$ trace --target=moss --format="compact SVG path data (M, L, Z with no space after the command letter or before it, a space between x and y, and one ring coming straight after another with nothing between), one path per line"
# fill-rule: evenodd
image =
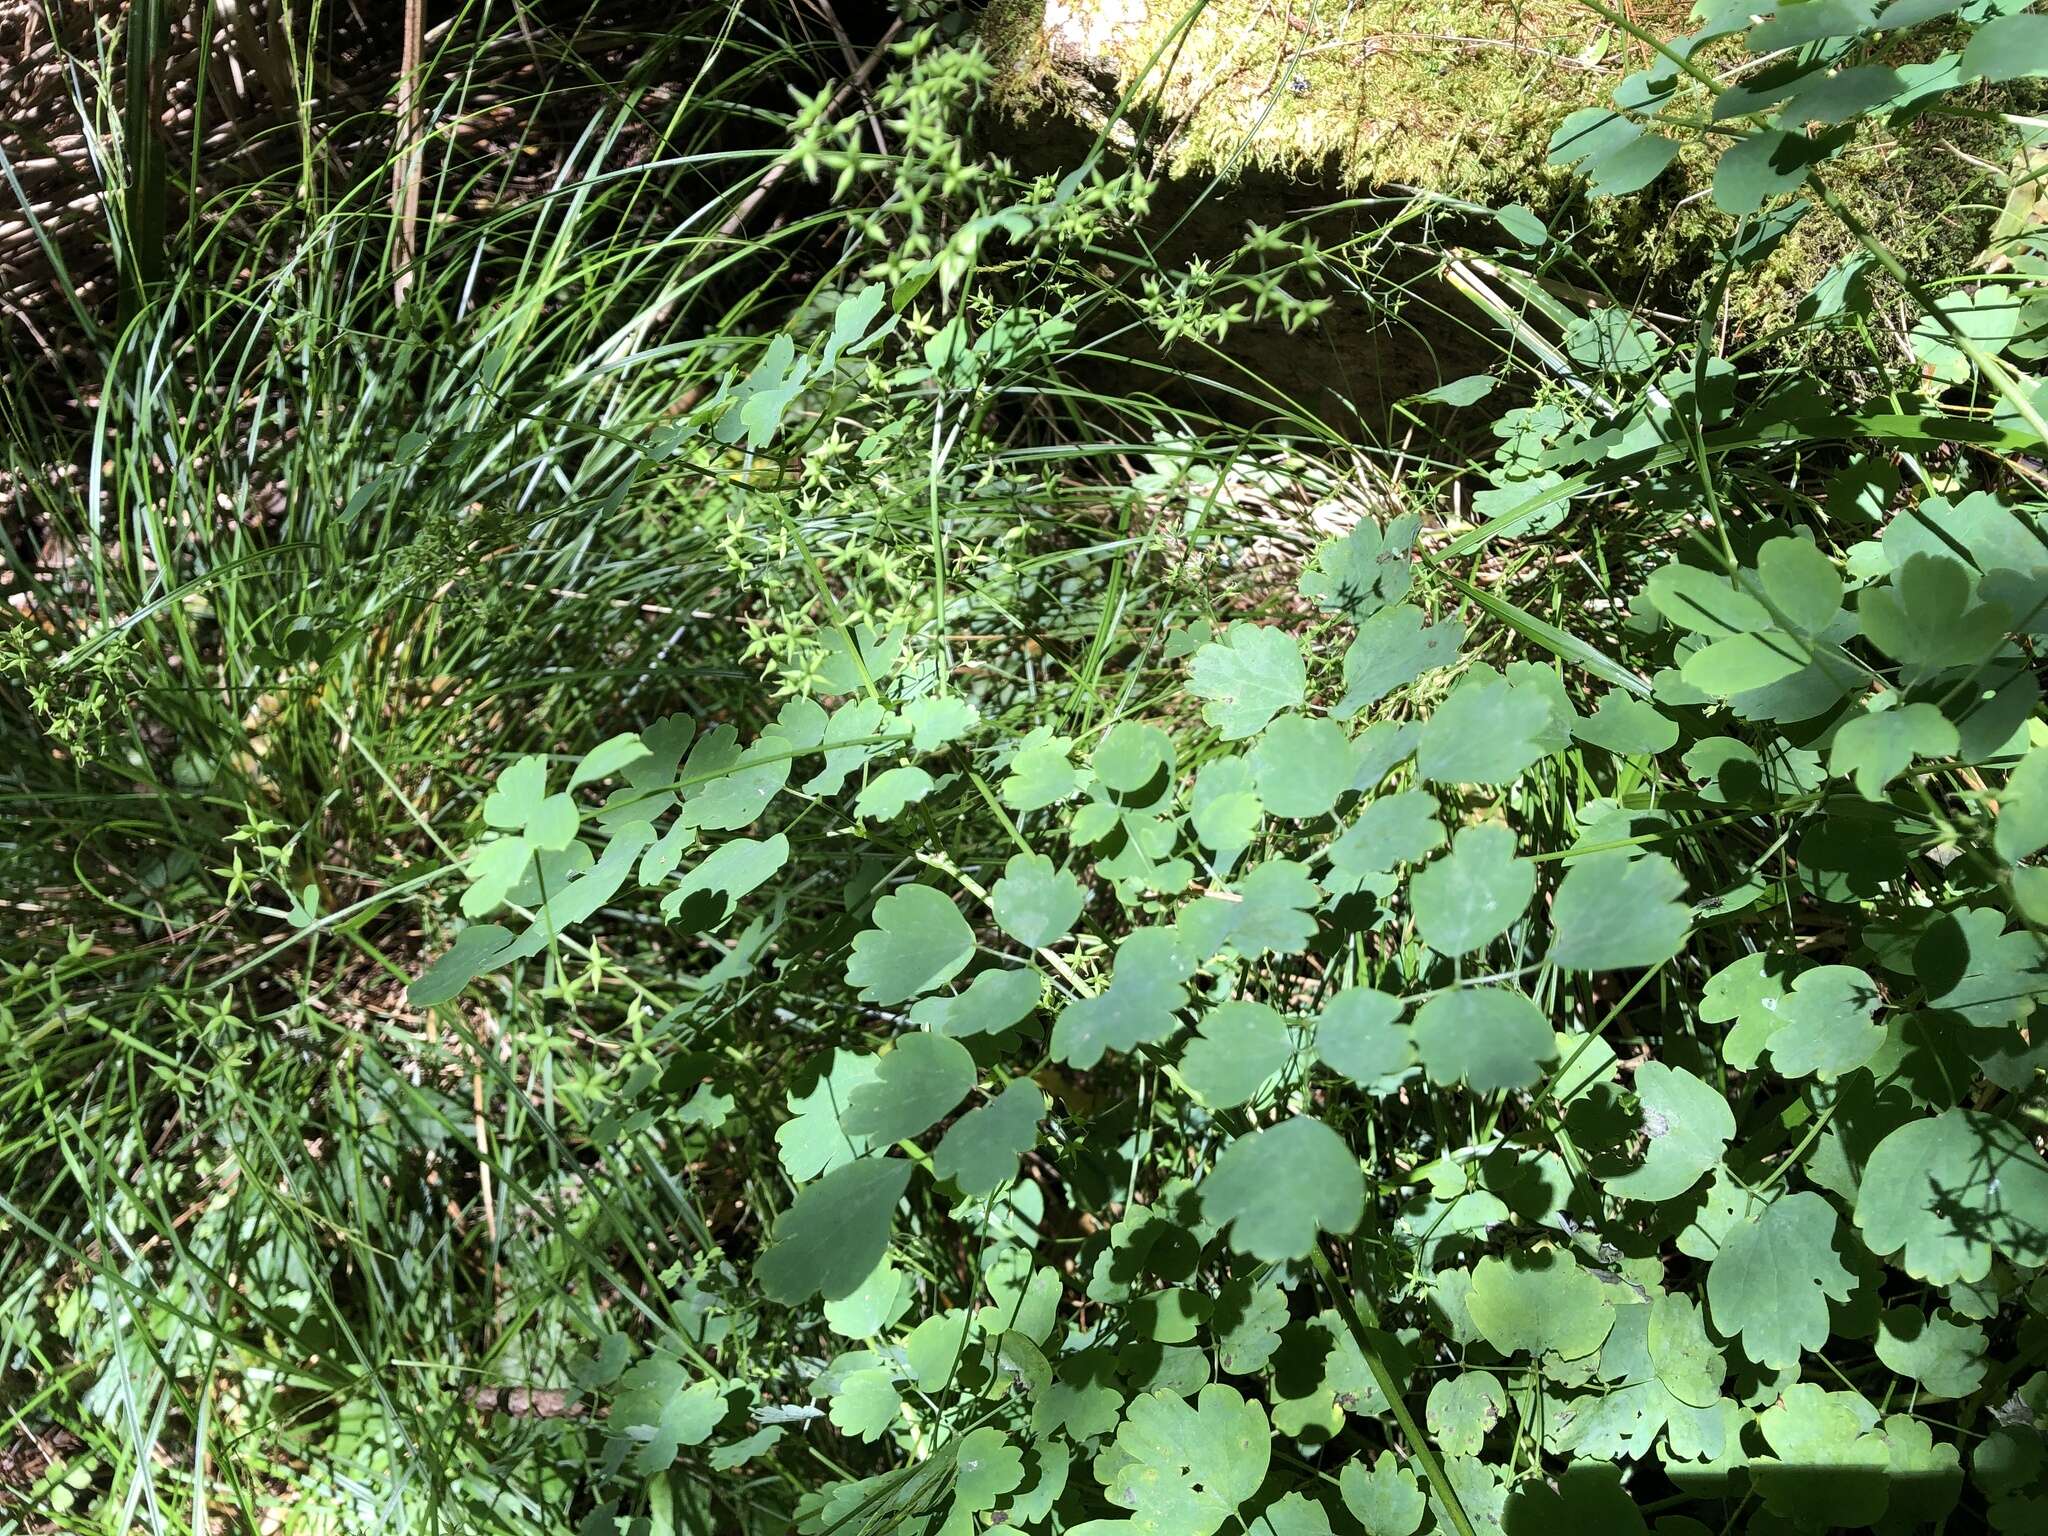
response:
M1213 0L1189 21L1190 0L993 0L982 21L981 40L996 66L995 104L1021 121L1043 123L1048 111L1096 132L1126 96L1163 173L1184 178L1272 171L1305 182L1303 204L1352 190L1409 187L1496 207L1518 201L1572 236L1574 250L1619 298L1689 311L1732 225L1708 200L1712 154L1692 144L1651 193L1612 201L1586 201L1579 177L1545 163L1550 132L1570 110L1605 102L1620 77L1649 63L1649 49L1575 0ZM2011 136L1995 124L1946 121L1935 146L1930 129L1909 129L1901 142L1856 147L1831 166L1830 183L1921 272L1961 272L1978 250L2004 191L1983 167L2005 163ZM1808 217L1762 267L1744 274L1727 303L1738 330L1769 330L1851 247L1849 236L1832 218ZM1639 24L1667 36L1685 30L1690 0L1633 0L1628 11Z
M1602 99L1622 74L1647 62L1647 49L1572 0L1213 0L1189 22L1184 0L995 0L983 19L982 38L998 68L998 98L1019 113L1050 104L1073 108L1130 94L1158 126L1165 171L1185 176L1248 167L1335 180L1344 185L1406 185L1463 197L1518 183L1541 165L1550 128L1563 112ZM1687 0L1637 0L1632 13L1651 28L1680 24Z

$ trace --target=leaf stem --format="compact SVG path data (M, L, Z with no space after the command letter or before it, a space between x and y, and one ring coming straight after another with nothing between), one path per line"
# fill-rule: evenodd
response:
M1331 1294L1336 1307L1411 1448L1432 1489L1436 1493L1458 1536L1478 1536L1441 1464L1404 1401L1401 1390L1381 1358L1366 1322L1362 1319L1347 1287L1339 1281L1320 1242L1310 1249L1311 1262Z

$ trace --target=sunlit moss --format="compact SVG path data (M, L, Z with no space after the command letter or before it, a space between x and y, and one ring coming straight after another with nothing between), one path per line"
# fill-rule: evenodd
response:
M1613 201L1586 201L1578 177L1545 163L1551 130L1573 109L1604 102L1622 76L1651 62L1648 47L1576 0L1221 0L1197 9L1189 0L994 0L982 22L982 41L996 63L995 105L1027 124L1052 112L1098 131L1125 102L1124 122L1140 124L1163 172L1182 177L1269 171L1301 180L1306 207L1318 193L1409 187L1494 206L1518 201L1572 234L1575 248L1620 298L1690 308L1733 224L1708 199L1712 154L1692 145L1652 192ZM1966 267L1996 213L2010 136L1997 124L1949 121L1906 130L1906 142L1855 147L1833 165L1830 182L1914 264L1942 271ZM1809 218L1728 295L1728 313L1744 328L1769 328L1852 246L1834 219ZM1690 0L1632 0L1627 12L1644 29L1668 37L1686 29Z
M1158 125L1168 171L1188 175L1241 166L1332 178L1347 185L1409 185L1466 196L1518 181L1541 166L1549 130L1563 111L1601 99L1621 75L1648 62L1648 49L1573 0L1291 0L1216 0L1199 10L1178 0L996 0L984 21L983 40L999 66L1000 96L1013 109L1128 93ZM1676 30L1687 0L1638 0L1631 11L1644 26Z

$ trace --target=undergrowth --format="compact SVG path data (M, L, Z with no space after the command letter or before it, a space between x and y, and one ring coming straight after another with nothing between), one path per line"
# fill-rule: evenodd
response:
M703 6L653 22L477 2L422 34L419 140L320 95L316 24L288 163L106 199L114 248L162 215L164 270L123 269L118 299L51 282L71 329L9 343L0 871L0 1526L27 1531L373 1530L1243 1533L2031 1529L2048 1499L2048 1186L2034 1021L2048 984L2048 737L2037 674L2048 596L2032 120L1990 91L2048 74L2048 22L1999 3L1706 7L1676 42L1595 4L1650 66L1556 127L1550 157L1590 182L1559 209L1380 194L1248 226L1240 249L1163 262L1187 197L1106 136L1056 175L1010 165L965 12ZM1994 140L1980 264L1927 278L1836 177L1944 114ZM1629 307L1576 247L1592 203L1652 186L1685 142L1710 171L1719 239L1689 316ZM1253 360L1316 342L1362 314L1382 350L1314 400L1279 392ZM1766 331L1742 320L1777 244L1827 220L1845 257ZM1405 394L1418 354L1481 362Z

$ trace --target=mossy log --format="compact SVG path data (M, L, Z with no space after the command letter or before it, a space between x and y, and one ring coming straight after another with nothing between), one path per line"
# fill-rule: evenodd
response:
M1253 224L1274 228L1333 206L1310 227L1325 246L1367 229L1418 194L1446 211L1431 233L1437 248L1460 241L1458 210L1524 206L1569 237L1582 274L1614 300L1680 317L1691 314L1733 224L1706 196L1712 157L1695 145L1641 195L1593 202L1572 174L1546 163L1550 133L1571 110L1604 102L1623 76L1652 62L1648 45L1574 0L1116 0L991 0L979 36L995 67L994 108L1006 125L1001 149L1027 172L1071 167L1101 139L1113 154L1132 156L1161 180L1143 234L1165 267L1230 258ZM1338 303L1309 334L1289 335L1270 319L1235 328L1222 351L1269 393L1331 420L1383 417L1386 403L1474 369L1488 349L1464 327L1485 323L1471 303L1417 265L1387 274L1409 291L1400 324L1358 296ZM2011 157L2010 136L1995 125L1949 123L1850 151L1833 169L1833 184L1921 271L1963 271L1978 251L2005 192L1998 171ZM1851 244L1832 219L1808 218L1726 297L1727 323L1751 336L1776 328ZM1658 36L1685 30L1690 0L1627 0L1630 19ZM1247 411L1213 390L1203 402L1240 419ZM1471 227L1475 243L1499 243L1499 233Z

